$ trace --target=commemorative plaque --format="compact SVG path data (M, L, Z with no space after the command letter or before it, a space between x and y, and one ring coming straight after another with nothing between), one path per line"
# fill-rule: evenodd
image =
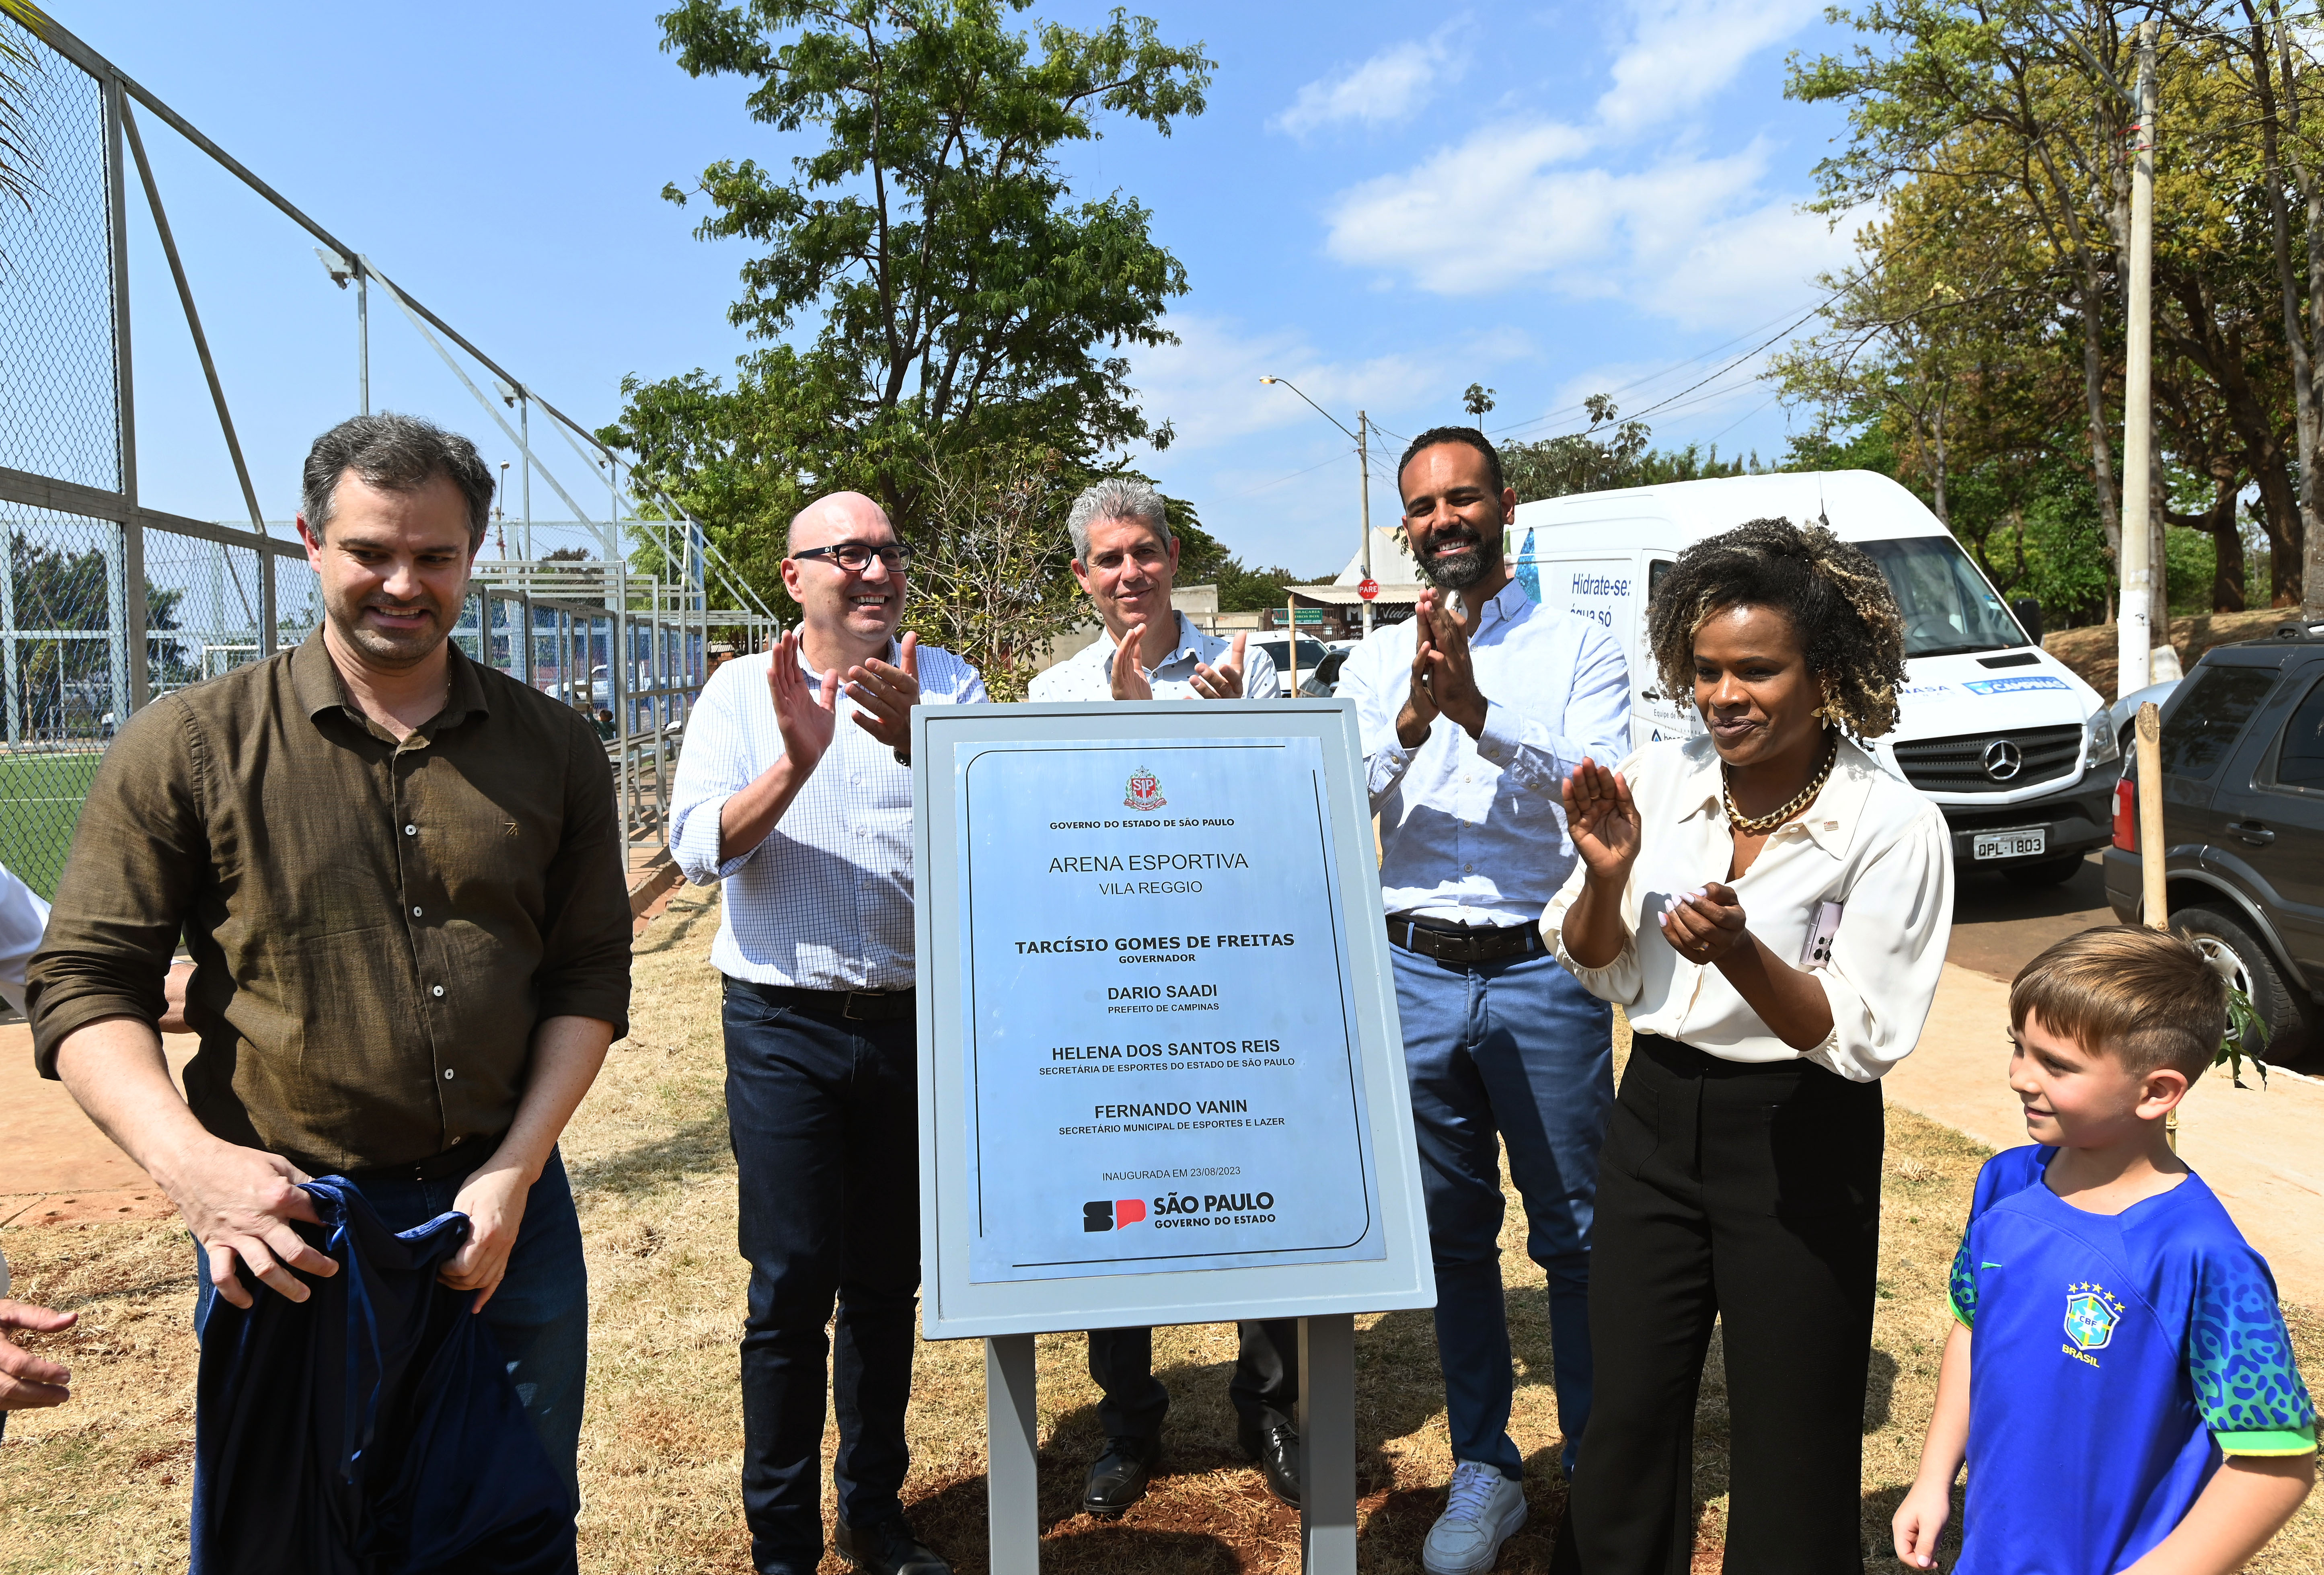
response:
M1303 1391L1324 1386L1301 1431L1318 1473L1308 1475L1312 1569L1352 1568L1352 1451L1351 1356L1350 1313L1434 1305L1423 1203L1352 704L1329 700L923 707L914 713L925 1328L929 1338L986 1337L991 1396L994 1569L1030 1567L1031 1332L1253 1318L1303 1319Z

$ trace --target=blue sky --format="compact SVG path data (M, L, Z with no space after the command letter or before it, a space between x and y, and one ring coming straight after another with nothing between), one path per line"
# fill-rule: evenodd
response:
M1480 5L1424 14L1389 5L1254 6L1199 1L1148 9L1172 41L1202 41L1217 64L1208 113L1167 138L1127 125L1071 156L1077 195L1122 190L1144 201L1193 287L1169 314L1182 344L1139 356L1134 382L1179 442L1140 461L1247 561L1334 571L1355 548L1357 464L1343 438L1262 373L1286 376L1346 423L1360 406L1392 434L1459 418L1460 391L1474 380L1499 391L1487 428L1533 438L1579 428L1579 400L1603 389L1631 410L1678 392L1800 317L1849 244L1798 206L1840 117L1782 99L1784 55L1837 41L1809 0L1634 0L1623 5ZM560 407L593 425L616 413L620 377L729 367L742 341L724 319L745 249L693 240L695 217L658 195L723 155L779 159L789 151L743 115L736 80L691 81L659 50L653 5L409 2L388 9L257 0L219 7L58 1L58 17ZM355 401L353 300L327 281L305 236L149 116L147 142L268 516L288 517L306 443ZM150 505L214 519L243 512L157 244L131 197L143 491ZM375 292L372 336L374 405L422 411L474 433L495 463L514 454L451 375ZM1655 442L1781 451L1787 417L1748 364L1650 419ZM1037 5L1032 15L1088 23L1107 8L1077 0ZM577 493L588 477L562 445L534 446ZM1392 518L1388 458L1376 464L1375 521ZM545 486L535 488L536 517L564 512Z

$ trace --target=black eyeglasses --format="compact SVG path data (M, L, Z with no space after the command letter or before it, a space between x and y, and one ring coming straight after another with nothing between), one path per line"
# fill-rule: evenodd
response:
M910 548L901 543L890 543L876 548L859 541L847 541L828 546L793 552L789 556L796 559L819 558L830 561L847 572L859 573L868 566L875 554L886 567L893 573L908 565L911 556Z

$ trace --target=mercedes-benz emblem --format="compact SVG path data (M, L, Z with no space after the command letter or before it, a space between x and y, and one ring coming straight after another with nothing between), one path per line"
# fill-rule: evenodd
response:
M2015 778L2023 768L2023 753L2013 741L2004 739L1991 741L1983 752L1982 766L1988 778L1996 781L2006 781Z

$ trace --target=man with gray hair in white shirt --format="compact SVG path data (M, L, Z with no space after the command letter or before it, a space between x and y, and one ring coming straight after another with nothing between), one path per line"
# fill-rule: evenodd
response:
M1104 622L1104 632L1091 647L1034 677L1028 696L1034 701L1277 698L1281 691L1274 665L1263 650L1247 649L1247 634L1228 641L1197 630L1171 603L1180 547L1168 527L1163 496L1144 481L1111 477L1084 490L1067 512L1074 552L1073 571ZM1082 1508L1096 1517L1117 1517L1143 1497L1158 1459L1168 1393L1152 1373L1151 1329L1128 1328L1088 1331L1088 1370L1103 1393L1098 1414L1109 1442L1087 1475ZM1230 1387L1241 1448L1260 1464L1269 1490L1285 1503L1297 1505L1299 1440L1294 1423L1298 1376L1296 1320L1241 1322L1239 1354Z
M1173 606L1172 592L1181 548L1167 522L1164 497L1143 480L1116 477L1084 489L1069 510L1066 524L1074 547L1073 572L1103 622L1103 634L1084 649L1034 677L1027 696L1031 701L1273 698L1281 693L1274 663L1265 651L1248 649L1248 634L1238 633L1231 642L1199 630Z

